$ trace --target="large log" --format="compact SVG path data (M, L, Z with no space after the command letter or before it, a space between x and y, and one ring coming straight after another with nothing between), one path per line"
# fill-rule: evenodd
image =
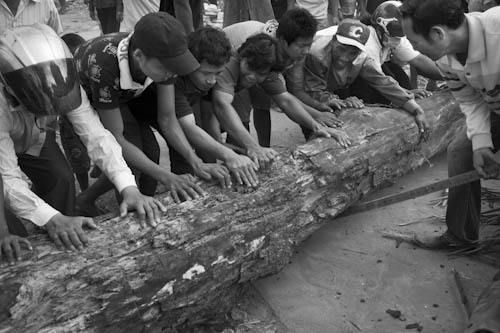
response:
M278 272L289 262L294 248L321 226L372 190L391 183L397 178L425 163L429 157L443 150L464 122L458 107L449 92L440 92L420 103L426 111L432 130L429 141L419 144L419 137L413 118L402 110L378 107L344 111L341 116L346 130L354 141L354 146L344 150L332 139L317 139L298 147L291 153L283 153L268 171L262 173L260 187L252 189L240 187L224 190L216 186L207 187L208 196L176 205L165 195L160 197L169 206L157 230L140 230L132 213L124 220L112 219L102 222L98 231L89 232L92 246L78 253L57 252L44 234L32 236L36 248L24 263L0 269L0 332L63 332L76 330L131 332L161 328L188 329L230 309L240 288L245 282Z

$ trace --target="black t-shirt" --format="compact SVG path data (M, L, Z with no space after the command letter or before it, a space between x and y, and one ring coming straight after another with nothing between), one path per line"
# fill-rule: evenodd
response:
M203 91L197 88L189 77L190 76L183 76L178 78L175 83L175 110L177 118L181 118L192 113L193 113L192 106L198 102L199 102L202 97L207 95L209 91Z

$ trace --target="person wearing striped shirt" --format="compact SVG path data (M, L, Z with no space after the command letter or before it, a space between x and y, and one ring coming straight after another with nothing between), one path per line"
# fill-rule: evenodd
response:
M62 34L63 30L59 14L53 0L0 0L0 33L3 33L7 29L23 25L30 25L36 23L46 24L52 28L58 35Z
M454 138L448 148L448 174L452 176L476 169L482 178L491 178L497 175L496 171L500 166L500 155L496 152L500 146L500 48L500 7L494 7L483 13L479 12L465 14L458 4L453 0L408 0L401 8L404 32L414 48L435 61L466 118L466 128ZM456 244L469 244L479 238L479 232L481 201L481 187L480 180L472 183L451 188L449 192L446 218L447 230L442 236L426 237L417 237L416 240L424 247L432 249L448 248Z

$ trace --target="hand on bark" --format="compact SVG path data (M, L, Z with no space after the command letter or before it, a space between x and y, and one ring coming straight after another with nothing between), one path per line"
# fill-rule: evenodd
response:
M355 96L350 96L344 100L346 107L355 108L362 108L364 107L364 103L363 100Z
M325 106L325 109L319 109L321 110L319 111L324 111L335 112L335 110L339 110L346 107L346 104L342 99L338 98L331 98L325 103L323 103L321 104ZM329 110L326 109L327 107Z
M332 137L338 141L340 145L344 148L347 148L351 144L350 140L348 136L344 131L336 129L325 127L320 127L314 131L313 134L312 138L317 137Z
M127 212L135 209L137 213L141 227L146 227L146 221L148 225L155 228L160 221L161 214L159 210L166 213L166 207L159 201L152 197L146 196L141 194L137 187L133 186L128 186L121 193L123 199L120 205L120 215L122 218L126 216Z
M92 218L77 216L79 217L71 217L63 215L59 213L50 219L46 226L46 228L50 237L54 242L57 248L61 250L65 248L70 251L80 250L88 244L88 239L84 232L82 227L86 226L91 229L96 229L97 227Z
M89 15L92 20L94 21L96 20L96 16L95 11L89 11Z
M432 92L428 91L424 89L414 89L410 91L416 96L414 97L419 99L422 98L426 98L432 96Z
M187 200L195 199L198 198L204 194L203 190L194 182L194 178L190 175L185 175L181 176L168 172L163 176L160 180L166 187L169 190L172 197L176 203L180 203L182 201L180 198Z
M24 245L27 249L31 251L32 247L29 241L25 238L10 234L7 230L6 232L0 232L0 263L3 255L4 256L9 265L11 265L20 260L21 252L21 246Z
M249 187L253 186L254 187L258 185L258 178L256 172L258 170L258 166L249 158L245 156L234 153L225 161L227 167L234 176L239 185L244 185Z
M270 148L267 148L259 146L255 146L247 149L247 154L254 162L256 164L260 167L267 169L271 164L274 159L277 155L277 152Z
M320 124L324 126L331 127L335 128L342 127L343 123L342 121L337 118L335 114L327 112L322 112L313 118Z
M422 108L418 107L415 111L415 121L418 127L420 135L419 143L427 140L430 134L428 130L429 128L426 118L425 114Z
M482 148L473 151L473 163L474 167L481 177L485 179L496 178L498 177L500 169L500 155L494 154L490 148Z
M228 170L224 166L214 163L205 163L200 159L196 160L198 161L192 163L193 169L194 174L200 178L205 180L209 180L214 179L218 180L222 187L226 188L231 186L230 175Z
M203 170L203 173L208 174L210 178L206 179L216 179L220 184L223 188L228 188L232 186L231 181L231 177L229 172L227 168L223 166L216 163L202 163L202 165L200 165L200 169Z

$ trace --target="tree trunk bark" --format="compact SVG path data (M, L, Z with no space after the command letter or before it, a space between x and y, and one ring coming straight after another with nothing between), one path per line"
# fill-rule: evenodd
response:
M169 207L157 229L141 230L132 213L123 220L114 218L101 222L99 230L88 232L92 245L77 254L57 251L45 235L32 236L36 248L25 261L15 266L0 269L0 332L62 332L79 330L129 332L170 328L185 329L198 325L231 308L243 283L280 271L289 261L294 248L321 226L372 190L392 183L395 179L425 163L429 157L444 150L451 139L464 122L458 106L448 92L439 92L432 97L421 101L432 129L429 140L418 145L419 135L413 118L400 109L369 107L359 110L345 110L341 116L345 129L355 144L344 150L332 139L320 138L298 147L291 153L282 153L269 170L260 173L260 185L256 188L235 187L226 190L210 185L205 186L208 193L204 198L175 205L166 194L160 197Z

